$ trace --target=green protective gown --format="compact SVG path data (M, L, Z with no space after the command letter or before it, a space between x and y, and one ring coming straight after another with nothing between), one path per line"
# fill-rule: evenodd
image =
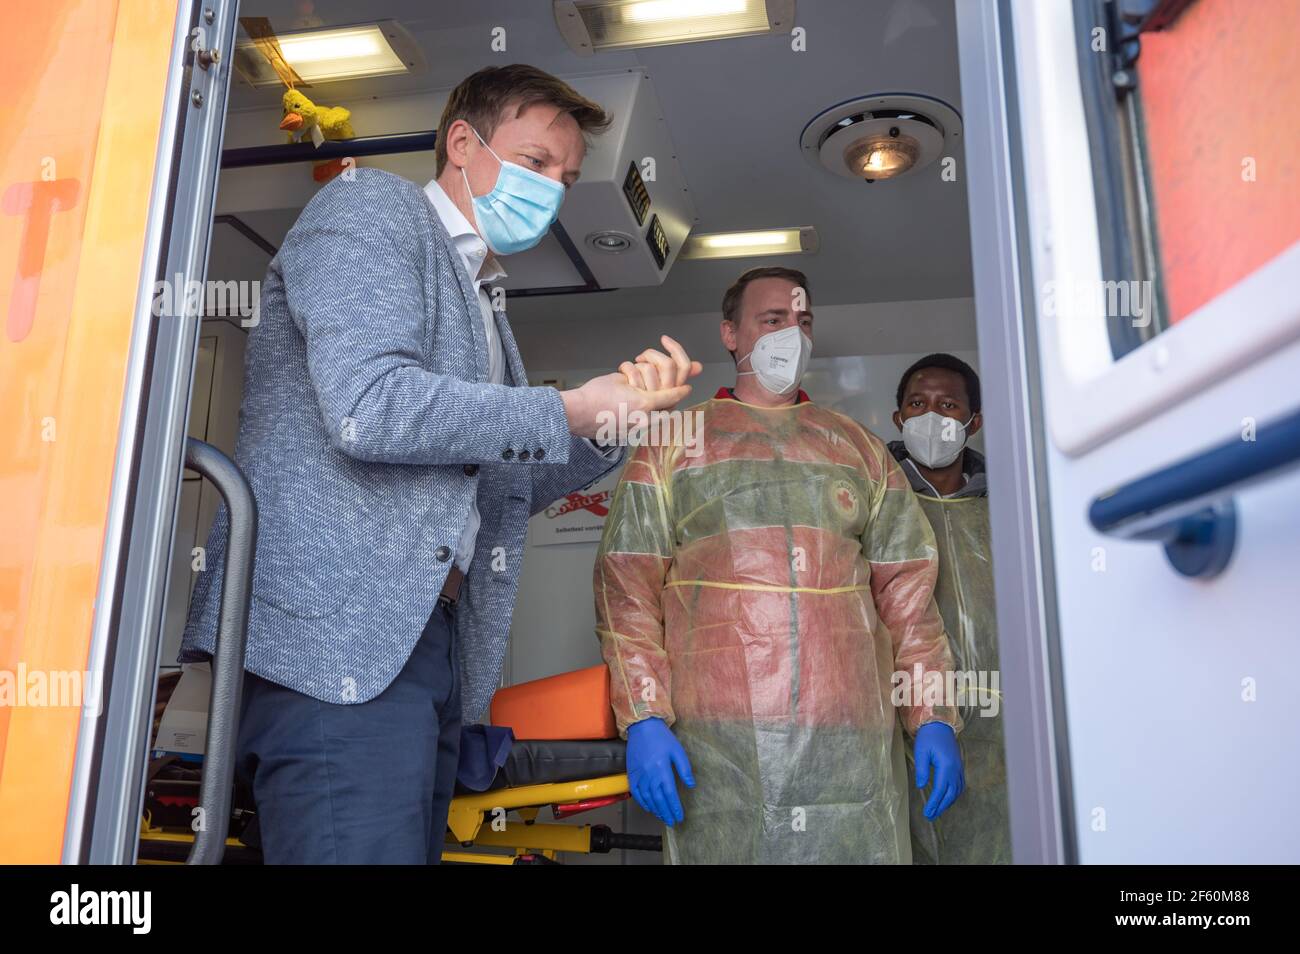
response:
M932 593L938 565L932 532L901 470L879 439L848 418L808 402L771 410L741 403L721 395L689 411L703 424L699 446L642 446L631 456L613 497L595 567L596 628L610 672L611 698L621 735L631 723L656 715L671 725L691 761L697 786L679 786L686 820L665 833L665 860L670 863L909 863L906 755L900 726L912 735L926 721L960 726L955 707L894 702L891 678L895 671L947 672L953 663Z
M923 811L929 792L909 786L913 860L919 864L1006 864L1012 862L1007 800L1006 769L1002 725L1000 673L996 685L992 675L999 672L988 503L987 497L938 498L916 495L934 531L939 553L939 572L935 595L959 672L978 674L960 700L964 728L959 737L967 786L964 793L935 823L924 818ZM908 751L908 768L914 771L912 752Z

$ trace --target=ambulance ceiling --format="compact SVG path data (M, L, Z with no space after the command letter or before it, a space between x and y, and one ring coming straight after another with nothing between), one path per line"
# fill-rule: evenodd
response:
M411 32L423 50L427 69L421 74L328 84L329 100L362 112L366 101L418 90L448 88L482 66L524 61L565 78L639 67L647 72L658 96L698 214L697 232L812 225L820 234L820 251L810 255L709 261L677 260L662 286L511 300L512 321L716 312L724 288L743 269L759 264L788 264L806 271L817 304L956 298L972 295L965 183L943 181L936 171L869 185L814 168L801 155L797 140L807 121L826 107L872 92L926 93L961 109L953 0L797 0L797 24L806 30L806 52L793 52L789 35L741 38L578 57L561 41L547 0L367 0L248 0L240 6L242 16L267 16L276 30L395 18ZM233 111L276 106L280 90L235 83L230 97ZM270 212L243 217L278 244L293 217ZM438 117L413 116L399 132L433 128ZM505 27L507 53L493 53L489 45L494 27Z

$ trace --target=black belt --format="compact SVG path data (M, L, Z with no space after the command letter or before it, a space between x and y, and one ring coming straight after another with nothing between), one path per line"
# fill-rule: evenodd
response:
M456 605L465 575L459 568L453 566L450 570L438 599L439 603L449 606Z

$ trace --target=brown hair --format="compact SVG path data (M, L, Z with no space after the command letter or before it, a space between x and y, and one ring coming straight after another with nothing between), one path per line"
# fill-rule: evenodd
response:
M790 281L804 290L809 306L812 300L806 276L799 270L782 266L762 266L749 269L738 277L725 293L722 302L723 319L735 324L738 322L738 312L745 289L753 281L764 278L780 278Z
M610 125L611 118L600 105L582 96L561 80L532 66L519 63L505 66L484 68L465 79L452 91L440 119L435 146L435 174L440 176L447 162L447 139L449 127L457 120L466 120L487 142L491 140L508 107L515 106L515 118L532 105L550 104L572 116L583 133L600 134Z

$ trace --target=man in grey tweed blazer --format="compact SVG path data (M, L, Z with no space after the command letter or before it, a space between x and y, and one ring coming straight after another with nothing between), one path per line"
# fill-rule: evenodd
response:
M452 92L438 129L435 179L425 188L376 169L354 169L325 186L307 205L270 265L263 287L259 323L249 335L236 459L256 494L259 520L238 753L240 775L252 786L267 862L437 862L454 782L462 719L480 720L500 679L528 518L564 494L592 483L620 463L622 450L591 443L604 414L671 407L690 390L684 381L699 369L671 339L663 340L673 357L649 349L623 369L570 391L529 386L504 311L494 309L489 284L504 274L497 257L536 244L553 221L564 191L578 176L588 134L609 124L603 109L550 75L523 65L480 70ZM228 523L223 508L213 525L184 636L181 660L201 660L213 653Z

